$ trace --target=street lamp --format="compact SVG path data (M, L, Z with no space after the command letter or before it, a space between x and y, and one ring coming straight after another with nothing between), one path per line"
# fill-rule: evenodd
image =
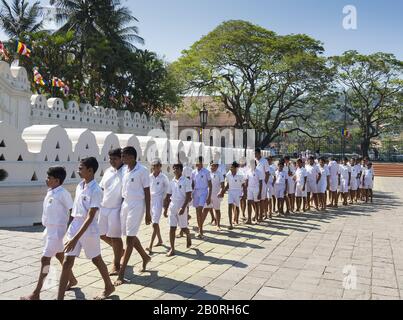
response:
M243 129L243 137L244 151L244 155L246 159L247 156L247 138L248 122L246 121L244 121L242 125Z
M208 111L203 103L203 109L199 111L200 123L201 128L200 135L200 142L204 142L202 140L202 134L203 136L202 130L206 128L208 119Z

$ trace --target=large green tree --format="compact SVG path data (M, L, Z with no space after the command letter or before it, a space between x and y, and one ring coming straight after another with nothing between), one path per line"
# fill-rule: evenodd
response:
M12 0L14 1L1 0L0 15L0 28L12 39L17 39L21 37L26 33L30 33L39 31L42 27L43 24L42 13L39 0L35 2L30 6L28 1L24 0Z
M368 156L369 150L371 146L371 141L389 128L394 126L390 124L401 126L403 107L402 103L403 89L403 62L397 59L393 54L381 53L366 55L361 54L356 51L347 51L343 55L330 58L333 66L337 71L337 85L346 92L348 100L348 104L339 107L345 110L353 120L359 125L361 138L361 149L363 156Z
M280 36L271 31L244 21L227 21L220 25L214 30L191 46L190 50L185 50L180 58L173 66L182 82L186 93L219 96L226 109L233 113L239 128L245 124L265 134L260 143L263 148L282 134L281 130L285 124L288 132L298 130L302 127L296 121L308 119L312 109L321 103L332 80L332 72L326 65L326 59L320 55L324 50L320 42L305 35L296 35Z

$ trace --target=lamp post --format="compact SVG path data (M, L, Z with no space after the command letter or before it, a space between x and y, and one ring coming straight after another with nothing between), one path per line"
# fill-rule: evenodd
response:
M203 142L203 129L205 129L207 125L208 117L208 111L203 103L203 109L199 111L200 123L201 128L200 133L200 142Z
M243 138L244 154L245 159L247 156L247 138L248 122L246 121L244 121L242 125L243 129Z

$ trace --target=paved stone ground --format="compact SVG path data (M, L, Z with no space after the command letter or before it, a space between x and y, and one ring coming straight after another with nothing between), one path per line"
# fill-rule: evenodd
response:
M207 241L193 240L193 248L185 250L184 240L178 240L178 256L171 258L165 256L167 248L157 248L147 273L139 274L140 259L135 253L130 262L131 267L125 275L130 282L118 288L112 299L245 299L400 299L403 295L403 193L401 189L403 178L377 178L374 203L358 205L322 213L315 212L291 216L286 218L275 217L273 221L249 227L243 225L232 231L215 232L213 227L207 227ZM31 292L37 279L42 245L42 227L0 229L0 299L16 299ZM77 259L74 270L80 286L67 294L67 299L90 299L101 291L103 283L91 262L85 259ZM54 260L46 289L42 295L42 299L54 299L56 295L57 279L61 268ZM143 227L140 238L147 244L151 233L151 227ZM102 252L106 262L111 263L112 251L104 246ZM162 232L167 244L168 229L164 220ZM228 217L224 214L225 224Z

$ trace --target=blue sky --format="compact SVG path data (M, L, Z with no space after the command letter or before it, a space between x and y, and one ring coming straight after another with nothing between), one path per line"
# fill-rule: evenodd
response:
M350 49L355 49L366 54L381 51L393 53L403 61L403 0L266 0L125 0L121 2L128 6L139 20L138 26L140 31L140 35L145 38L147 44L138 47L154 51L163 56L169 61L173 61L179 57L182 50L190 47L193 43L212 30L223 21L234 19L246 20L281 34L300 33L305 33L323 42L326 50L326 55L336 55ZM357 8L358 18L358 30L345 30L342 25L343 17L343 8L347 5L353 5ZM49 1L40 1L46 3Z

